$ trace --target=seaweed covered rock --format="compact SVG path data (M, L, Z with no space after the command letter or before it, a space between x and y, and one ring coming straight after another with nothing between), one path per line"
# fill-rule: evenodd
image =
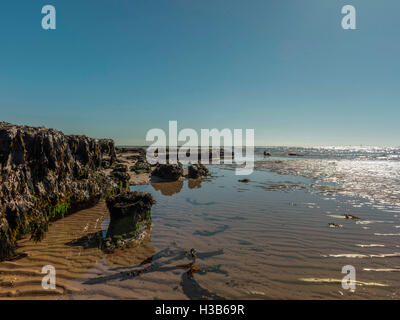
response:
M170 180L178 180L182 175L183 177L183 168L181 163L177 163L179 164L158 164L153 171L152 174L163 179Z
M130 171L137 173L135 174L146 173L150 172L151 166L145 159L138 159L136 163L130 168Z
M0 122L0 261L13 255L17 240L21 238L24 234L31 233L34 240L41 240L50 221L63 217L67 213L95 204L103 196L119 187L101 171L104 157L110 162L114 162L115 151L113 143L109 140L100 142L99 140L77 135L68 136L59 131L42 127L21 126Z
M130 180L130 176L127 172L128 169L126 165L125 164L117 163L113 168L113 169L110 174L110 176L114 181L120 185L120 187L127 187Z
M155 201L150 193L138 192L125 192L123 193L109 197L106 201L107 206L110 212L111 218L118 218L129 215L136 215L146 211L150 210L153 205Z
M193 164L188 167L188 177L192 179L196 179L201 177L205 177L209 175L210 175L210 173L206 166L202 164Z
M106 199L107 206L110 212L110 224L108 228L107 234L102 246L105 251L109 253L113 252L115 248L122 248L140 239L151 226L151 209L155 202L151 194L150 193L136 192L126 192Z
M127 187L129 183L130 179L130 175L128 173L124 172L116 171L114 171L110 173L110 177L121 187Z

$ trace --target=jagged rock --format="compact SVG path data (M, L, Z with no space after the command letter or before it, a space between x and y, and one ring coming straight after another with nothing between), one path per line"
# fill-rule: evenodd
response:
M130 180L130 176L127 172L128 169L126 165L125 164L117 163L114 167L109 176L121 186L126 188Z
M151 194L150 193L136 192L126 192L121 194L111 197L106 200L107 206L110 212L110 222L105 240L103 243L103 250L109 253L113 252L115 248L123 248L133 241L134 241L141 237L145 231L151 227L151 208L155 203Z
M114 143L115 142L111 139L100 139L98 140L100 147L101 153L104 155L108 155L110 159L109 158L109 163L111 164L115 162L116 158L116 151Z
M205 166L202 164L193 164L188 167L188 177L194 179L201 178L199 177L204 177L210 175L210 173L206 166Z
M109 140L98 140L79 135L66 136L62 132L42 127L21 126L0 122L0 261L13 255L17 240L27 233L32 233L33 240L39 240L43 237L49 222L81 208L95 203L104 195L111 190L118 189L118 186L101 171L103 157L107 157L112 163L115 153L113 143Z
M183 164L180 163L176 164L158 164L153 171L152 174L163 179L170 180L178 180L182 175L183 177L183 170L182 165Z
M130 169L130 171L132 171L138 174L141 173L146 173L150 171L151 167L149 163L145 160L143 159L139 159Z
M110 177L115 181L121 186L126 188L130 180L130 176L128 173L124 172L116 171L114 171L110 173Z

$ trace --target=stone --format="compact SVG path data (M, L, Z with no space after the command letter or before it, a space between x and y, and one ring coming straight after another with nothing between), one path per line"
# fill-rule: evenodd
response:
M110 173L110 177L121 187L125 187L124 188L128 186L130 180L130 176L128 173L124 172L117 171L113 171Z
M153 171L152 174L163 179L175 181L176 180L183 176L183 168L181 163L177 163L179 164L158 164Z
M126 192L115 196L109 197L106 201L110 214L110 223L106 235L106 239L103 243L103 250L108 253L112 253L117 248L122 249L131 243L140 239L151 226L151 209L155 202L151 194L150 193L136 192Z
M130 169L130 171L132 171L138 174L142 173L146 173L150 172L151 167L150 165L147 161L143 159L139 159Z
M202 164L193 164L188 167L188 177L192 179L196 179L201 177L205 177L209 175L210 175L210 173L206 166Z
M129 215L137 215L137 214L151 209L155 201L150 193L138 192L125 192L120 194L107 198L106 203L109 210L111 218L118 218Z

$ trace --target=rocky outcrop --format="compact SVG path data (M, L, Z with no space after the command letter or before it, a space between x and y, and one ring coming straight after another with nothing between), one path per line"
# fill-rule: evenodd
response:
M195 179L208 176L210 173L206 166L202 164L193 164L188 167L188 177L192 179Z
M146 160L147 159L139 159L130 169L130 171L137 173L135 174L146 173L150 172L151 166Z
M110 212L110 223L107 232L106 238L102 245L103 250L109 253L113 252L117 248L121 249L134 242L139 240L151 226L151 209L155 202L151 194L150 193L136 192L127 192L114 196L110 197L106 200L107 206Z
M100 148L100 150L103 156L103 159L107 159L107 157L110 161L110 163L114 163L116 159L116 149L114 143L115 142L111 139L99 139L98 141Z
M99 142L100 150L103 156L101 164L103 168L109 168L116 160L117 159L114 145L114 141L111 139L99 139L98 142Z
M130 176L127 172L128 168L125 164L119 163L118 163L114 165L113 169L110 174L110 176L120 187L121 188L119 189L128 187Z
M33 240L38 241L42 239L49 223L73 211L95 204L100 198L118 188L117 184L102 172L105 161L111 166L115 160L115 149L112 140L105 139L99 140L77 135L68 136L59 131L42 127L35 127L21 126L0 122L0 179L1 183L0 196L0 261L13 255L17 240L27 233L31 233Z
M106 203L109 210L111 219L116 219L131 215L136 216L141 213L148 211L150 211L152 206L155 202L152 197L151 193L137 192L126 192L107 198Z
M128 169L127 165L120 163L118 163L114 165L112 172L127 172L128 170Z
M174 181L179 179L183 174L183 168L181 163L177 163L179 164L158 164L155 168L152 173L153 175L163 179L168 180Z

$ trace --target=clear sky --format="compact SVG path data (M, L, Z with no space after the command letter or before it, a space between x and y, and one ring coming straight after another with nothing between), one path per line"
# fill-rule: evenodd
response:
M42 125L70 133L112 138L119 144L143 144L146 133L151 128L168 128L168 120L177 120L180 128L255 128L256 145L400 145L400 1L396 0L245 0L79 0L1 0L0 12L0 120L19 124ZM46 4L54 5L57 11L57 30L46 31L41 28L41 7ZM347 4L355 5L357 12L357 30L342 30L341 25L341 7Z

